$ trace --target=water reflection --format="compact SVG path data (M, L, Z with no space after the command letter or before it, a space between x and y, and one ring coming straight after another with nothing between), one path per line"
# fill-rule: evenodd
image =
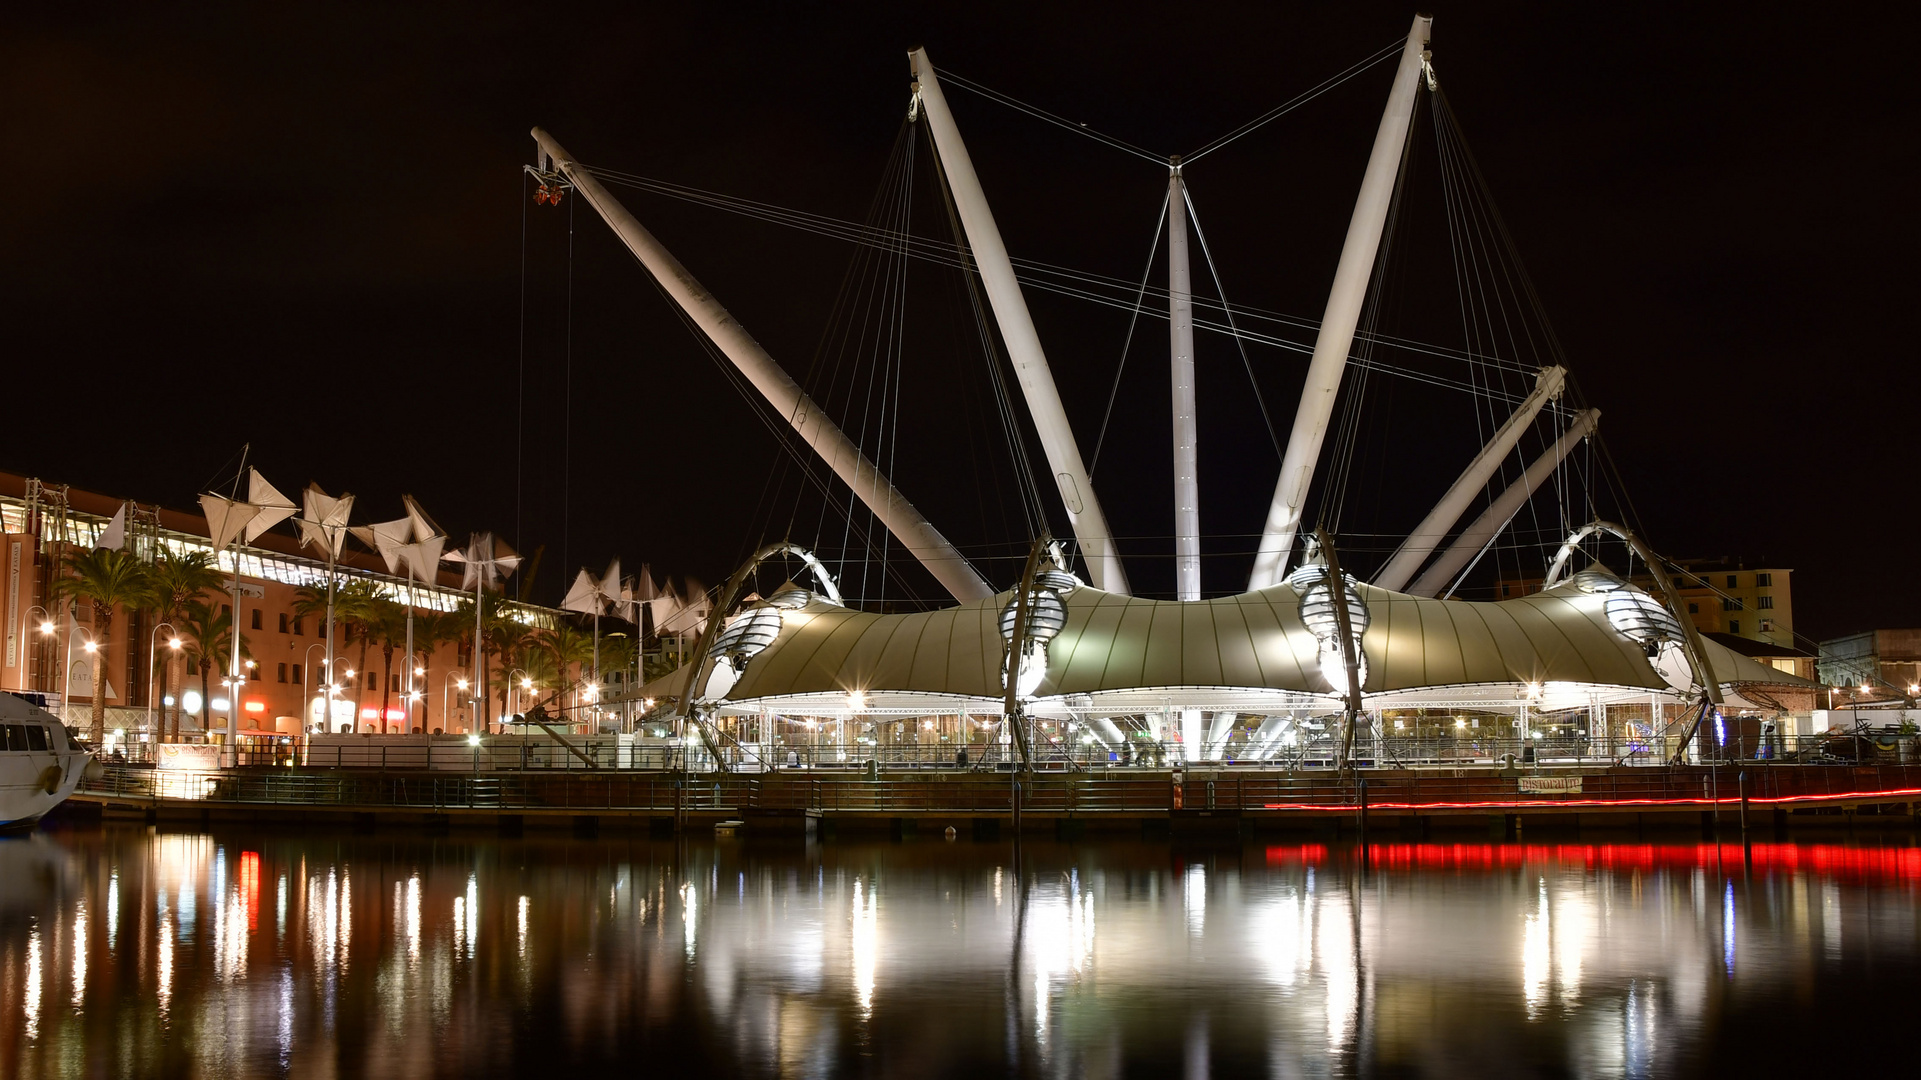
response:
M1913 847L1648 845L1381 845L1369 852L1296 843L1187 852L1149 845L1027 846L910 844L784 846L392 835L109 832L33 836L0 843L0 1056L10 1077L61 1073L223 1075L545 1074L563 1068L679 1063L713 1074L1117 1075L1258 1073L1321 1077L1402 1071L1477 1072L1498 1061L1509 1071L1650 1077L1746 1060L1783 1068L1800 1050L1783 1019L1901 999L1915 991L1921 852ZM1850 1046L1812 1043L1830 1064Z

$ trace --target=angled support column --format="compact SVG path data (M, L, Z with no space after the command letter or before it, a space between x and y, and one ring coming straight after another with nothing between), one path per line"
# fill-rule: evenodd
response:
M1101 505L1096 496L997 225L924 48L909 53L915 93L928 123L967 239L1049 465L1059 489L1095 588L1125 596L1130 590Z
M1419 85L1426 62L1431 17L1417 14L1410 31L1364 177L1337 268L1290 437L1284 452L1280 475L1250 576L1249 591L1274 586L1283 580L1357 326L1387 216Z
M1553 472L1560 462L1594 430L1600 414L1599 409L1588 409L1576 415L1567 430L1558 441L1531 464L1521 478L1507 488L1460 535L1407 590L1413 596L1435 597L1503 531L1531 495Z
M747 331L648 230L542 128L531 131L543 155L565 176L672 298L850 489L956 599L963 602L991 597L995 591L954 547L897 489Z
M1521 403L1385 565L1373 582L1377 587L1399 592L1453 527L1517 443L1543 407L1560 394L1565 381L1566 370L1556 364L1538 373L1535 390Z
M1177 600L1194 601L1201 599L1196 401L1192 293L1186 230L1186 200L1178 156L1170 161L1168 216L1171 383L1173 444L1175 572Z

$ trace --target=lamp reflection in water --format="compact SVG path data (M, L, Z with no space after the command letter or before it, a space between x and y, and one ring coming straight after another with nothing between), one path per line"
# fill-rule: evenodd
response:
M877 898L870 887L857 877L852 889L851 942L853 982L862 1020L871 1019L875 980L878 946L876 910Z
M37 921L28 938L26 983L24 988L23 1003L26 1035L29 1040L37 1039L39 1035L42 971L42 936Z
M71 981L72 985L71 1006L77 1010L83 1007L87 976L87 936L88 926L86 901L82 899L76 904L70 945L72 966Z
M1539 1020L1546 1001L1550 972L1550 916L1546 882L1544 878L1538 880L1538 897L1535 911L1525 917L1522 946L1522 971L1523 993L1527 1014L1530 1020Z

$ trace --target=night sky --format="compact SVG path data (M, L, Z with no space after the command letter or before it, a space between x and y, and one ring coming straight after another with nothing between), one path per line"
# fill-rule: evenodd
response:
M360 495L362 519L396 517L408 491L457 536L484 527L545 550L534 598L554 602L574 567L621 559L715 582L760 541L787 535L837 556L860 536L823 508L753 412L598 218L580 200L535 207L525 175L536 123L597 166L859 222L904 189L883 176L909 143L907 48L925 44L937 65L1160 154L1188 152L1407 34L1410 5L616 5L13 5L0 21L0 135L15 166L0 218L9 401L0 468L181 509L248 458L289 493L310 481ZM1793 568L1798 631L1812 638L1917 622L1913 304L1915 136L1902 10L1842 5L1618 7L1482 3L1436 7L1432 50L1444 93L1602 433L1620 480L1596 489L1598 510L1630 519L1661 552ZM851 430L869 385L897 374L899 403L885 448L897 483L1003 587L1028 534L960 273L924 262L905 270L901 361L890 369L840 338L872 332L883 309L848 298L872 251L640 191L615 192ZM1192 167L1186 176L1231 301L1318 320L1392 71L1382 64ZM1013 255L1134 281L1145 265L1167 171L948 85L947 93ZM1378 373L1367 380L1337 527L1364 572L1417 520L1479 444L1470 396ZM1238 352L1225 336L1202 334L1198 352L1207 591L1240 588L1279 466ZM1144 595L1172 591L1165 320L1140 320L1095 478ZM1431 111L1422 106L1383 296L1380 331L1460 349L1464 334ZM1092 453L1127 332L1128 312L1030 291L1029 302L1085 453ZM1257 345L1247 356L1284 440L1306 357ZM918 143L907 219L917 235L950 240L924 140ZM1538 569L1560 514L1544 496L1498 567ZM938 593L911 565L850 591L894 602ZM1459 361L1431 360L1424 369L1464 378Z

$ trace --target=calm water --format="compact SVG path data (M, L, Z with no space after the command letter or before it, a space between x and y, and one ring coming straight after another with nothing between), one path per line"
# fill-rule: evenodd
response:
M1379 845L1364 866L1355 849L1293 843L1207 849L1145 844L1025 845L924 842L799 845L493 836L111 830L46 832L0 843L0 1076L394 1076L649 1073L679 1064L686 1076L977 1076L1706 1075L1848 1066L1912 1044L1908 1019L1921 986L1921 848L1834 845L1723 847L1692 844Z

